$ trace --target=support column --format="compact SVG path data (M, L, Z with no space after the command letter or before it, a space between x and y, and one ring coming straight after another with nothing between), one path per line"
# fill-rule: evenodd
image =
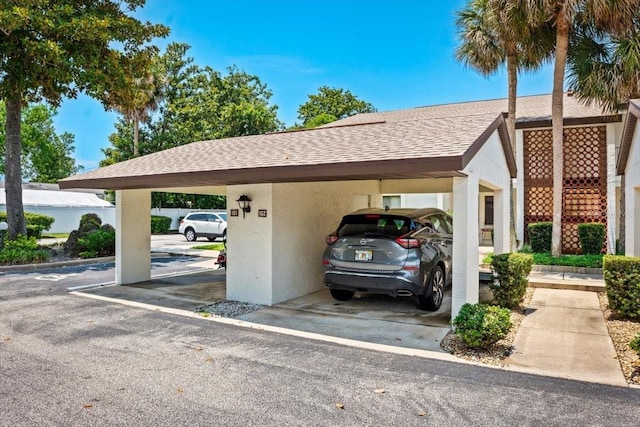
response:
M453 265L452 314L452 320L456 317L462 305L466 303L477 303L479 299L479 248L478 205L479 191L477 178L471 176L467 177L453 177L453 224L454 232L452 261Z
M117 190L116 195L116 284L121 285L142 282L150 280L150 273L151 263L150 252L151 218L150 214L151 208L151 190Z
M625 192L626 190L625 211L625 219L626 223L625 228L626 237L625 248L625 256L640 257L640 226L638 225L640 222L640 188L634 188L631 183L627 182Z
M510 212L509 190L494 190L494 253L497 254L507 253L511 251L510 246Z

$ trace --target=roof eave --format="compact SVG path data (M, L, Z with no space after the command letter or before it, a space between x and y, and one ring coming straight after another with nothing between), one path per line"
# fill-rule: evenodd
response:
M466 176L460 171L464 168L462 156L447 156L445 157L405 159L292 166L269 167L210 171L101 178L80 178L82 175L59 181L60 189L81 188L103 188L113 190L165 188L171 187L254 184L265 183L336 181L418 178L438 178L458 176Z
M620 152L617 161L617 175L624 175L636 127L636 123L640 117L640 106L637 102L640 100L630 100L628 107L627 117L621 141Z

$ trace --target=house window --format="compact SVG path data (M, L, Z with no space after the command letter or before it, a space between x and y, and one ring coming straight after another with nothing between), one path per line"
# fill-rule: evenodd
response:
M484 224L487 225L493 225L494 223L494 197L492 196L486 196L485 198L484 213Z
M383 196L383 207L388 207L392 209L395 208L400 208L401 206L401 198L398 194L393 196Z

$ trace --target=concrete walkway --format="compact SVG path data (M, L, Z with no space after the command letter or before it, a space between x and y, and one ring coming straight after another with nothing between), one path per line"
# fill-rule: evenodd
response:
M514 340L514 352L507 362L508 368L525 372L577 380L623 386L627 385L616 356L616 352L609 335L596 293L578 290L537 288Z

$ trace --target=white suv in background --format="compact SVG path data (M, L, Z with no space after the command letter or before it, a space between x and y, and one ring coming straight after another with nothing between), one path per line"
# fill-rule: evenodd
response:
M199 237L205 237L210 241L214 241L216 238L225 236L227 228L227 211L211 211L209 212L192 212L186 215L180 222L179 229L179 233L184 235L187 241L195 241Z

